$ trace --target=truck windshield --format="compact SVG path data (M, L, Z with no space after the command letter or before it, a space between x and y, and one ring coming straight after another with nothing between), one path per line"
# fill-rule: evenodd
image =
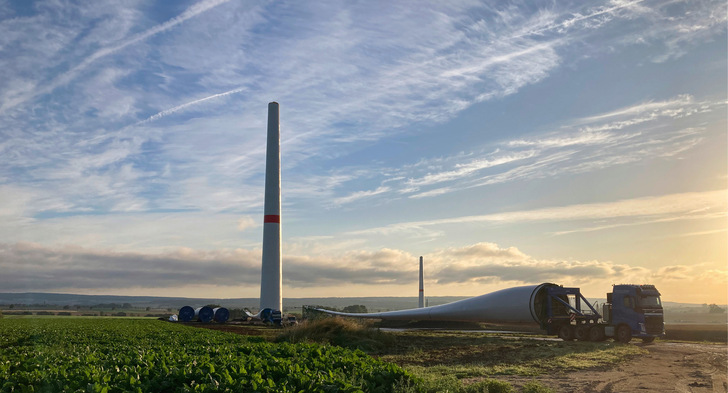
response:
M639 302L641 307L661 307L661 303L660 298L659 296L644 296L640 298Z

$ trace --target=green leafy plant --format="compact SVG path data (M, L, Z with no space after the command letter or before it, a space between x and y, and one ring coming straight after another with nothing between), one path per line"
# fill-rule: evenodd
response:
M192 328L154 320L112 319L59 319L4 319L0 323L0 392L25 391L84 391L91 392L136 391L180 392L193 391L324 392L390 392L395 384L416 385L414 378L396 365L377 360L357 350L306 343L285 343L251 342L244 337L227 333Z

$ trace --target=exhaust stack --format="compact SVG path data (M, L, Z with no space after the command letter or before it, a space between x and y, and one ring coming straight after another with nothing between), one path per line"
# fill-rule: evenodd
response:
M424 284L423 263L423 258L424 257L420 256L419 263L419 297L418 308L423 308L425 307L424 302Z
M262 258L260 310L266 309L282 310L282 275L281 222L280 216L281 206L280 140L279 107L278 102L269 102L268 109L267 143L265 187L264 223Z

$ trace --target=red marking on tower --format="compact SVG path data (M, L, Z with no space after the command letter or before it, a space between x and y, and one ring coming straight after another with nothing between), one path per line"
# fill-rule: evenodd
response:
M264 215L264 223L276 223L280 224L280 215Z

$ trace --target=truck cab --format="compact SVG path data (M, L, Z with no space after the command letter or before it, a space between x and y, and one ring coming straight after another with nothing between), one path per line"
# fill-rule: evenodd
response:
M607 324L605 330L606 336L612 336L620 342L629 342L633 336L641 338L643 342L652 342L655 338L664 336L664 315L659 292L654 285L622 285L613 285L613 292L607 294L607 302L603 307L603 318Z

